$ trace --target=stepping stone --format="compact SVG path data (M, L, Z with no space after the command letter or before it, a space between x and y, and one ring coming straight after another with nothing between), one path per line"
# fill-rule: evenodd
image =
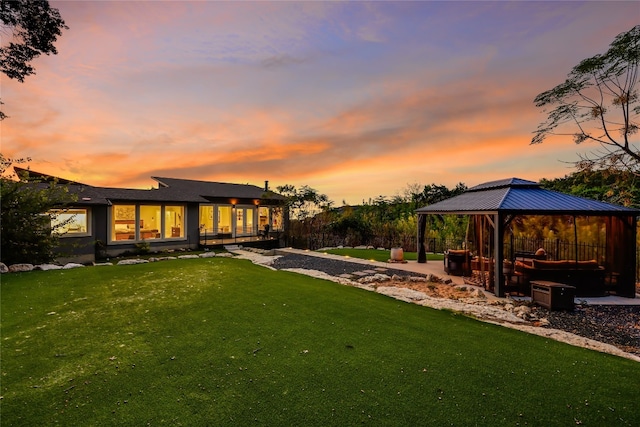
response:
M376 270L374 271L379 272L385 272L389 270L386 268L378 267L374 269Z
M378 271L370 270L363 270L364 273L370 274L374 274Z
M363 271L357 271L352 274L362 277L369 275L370 274Z
M351 279L353 276L351 274L343 273L345 274L341 274L337 277L339 277L347 279Z

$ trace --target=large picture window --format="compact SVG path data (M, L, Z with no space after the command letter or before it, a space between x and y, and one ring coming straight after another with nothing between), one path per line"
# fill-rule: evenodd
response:
M184 237L184 224L183 220L184 216L184 206L165 206L165 237L169 237L174 238Z
M129 240L135 240L136 236L136 205L114 205L112 208L111 235L112 240L116 241Z
M185 238L185 206L146 205L113 205L111 213L111 241L136 241L162 239L181 238Z
M50 212L51 218L51 228L52 232L59 234L63 237L76 237L90 234L89 226L88 209L73 208L75 209L53 210Z
M161 238L160 229L161 231L161 206L150 205L152 206L143 205L140 206L139 237L142 240L156 239Z

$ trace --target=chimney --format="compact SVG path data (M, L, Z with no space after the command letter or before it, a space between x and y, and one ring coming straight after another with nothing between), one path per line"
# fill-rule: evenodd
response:
M269 182L270 181L266 180L265 181L264 191L267 192L269 191Z

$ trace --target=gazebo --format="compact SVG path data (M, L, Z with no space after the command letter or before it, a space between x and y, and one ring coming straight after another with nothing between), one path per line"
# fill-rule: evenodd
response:
M475 230L471 237L471 245L477 248L488 247L487 268L491 270L491 287L496 295L501 297L505 295L505 275L503 271L503 261L508 258L505 252L505 237L512 221L517 218L528 215L550 216L565 215L572 217L598 217L603 220L606 227L606 236L603 257L607 276L616 295L635 298L637 217L640 216L640 210L620 206L543 189L538 183L517 178L509 178L480 184L455 197L418 209L418 263L426 263L425 235L428 215L440 215L447 214L468 215ZM485 245L483 238L488 240L491 245ZM577 254L574 263L578 264Z

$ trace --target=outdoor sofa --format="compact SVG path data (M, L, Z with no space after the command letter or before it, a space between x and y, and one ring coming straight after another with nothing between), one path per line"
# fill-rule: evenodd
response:
M595 260L584 261L564 260L553 261L532 259L533 260L515 261L515 272L519 277L521 287L529 289L532 281L550 281L572 286L576 287L576 296L586 297L601 296L605 295L605 269Z

